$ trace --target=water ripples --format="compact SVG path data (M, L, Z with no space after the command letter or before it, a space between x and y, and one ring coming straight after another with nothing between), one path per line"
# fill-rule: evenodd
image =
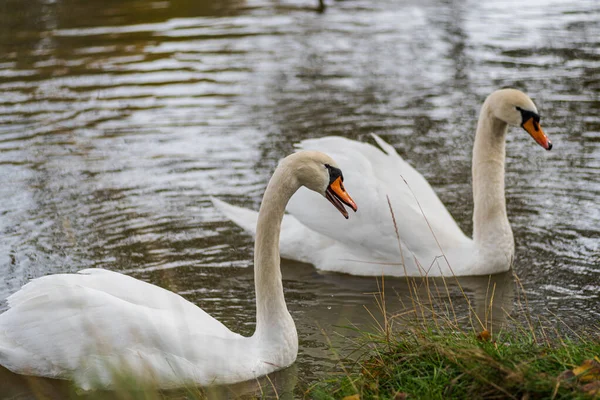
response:
M556 315L575 325L585 320L600 304L600 132L600 27L595 2L538 1L524 9L517 1L399 2L391 0L334 2L322 16L313 12L314 2L299 0L274 1L226 0L210 5L180 0L144 2L90 1L79 4L67 0L22 2L11 0L0 6L0 234L1 295L5 297L33 277L89 267L115 268L182 293L234 329L249 333L253 325L252 240L213 209L210 195L256 209L268 178L278 159L290 152L297 140L335 134L366 141L372 131L389 141L430 181L466 233L471 231L470 156L479 107L487 94L498 87L515 86L528 92L538 104L544 127L556 146L546 154L518 129L512 129L507 144L507 203L517 245L516 271L523 281L535 313ZM313 365L329 365L325 342L316 322L339 316L332 324L365 323L370 318L360 306L373 301L369 293L377 289L372 280L319 274L310 266L283 262L287 298L301 334L301 372L309 377ZM466 286L470 296L480 296L487 281L475 280Z

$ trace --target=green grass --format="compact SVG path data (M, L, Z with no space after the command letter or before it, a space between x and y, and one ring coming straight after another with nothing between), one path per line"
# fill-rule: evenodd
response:
M471 399L483 398L490 399L495 398L538 399L545 398L568 399L593 397L586 393L584 383L574 376L568 376L565 372L600 354L600 342L597 338L558 338L540 343L533 336L519 330L500 334L488 341L478 339L476 335L443 328L438 330L421 328L408 330L394 335L388 339L381 335L376 336L365 334L363 340L372 348L365 357L353 366L352 370L314 385L307 393L307 397L318 399L337 399L357 394L363 399L379 398L386 399L402 398L402 393L411 398L436 399L460 398Z
M500 323L490 320L495 287L489 287L488 305L483 315L478 315L471 306L469 298L462 289L458 278L427 279L408 279L410 289L410 305L392 315L386 309L384 279L377 296L381 317L374 332L361 331L358 339L350 339L350 357L338 361L342 371L310 386L305 392L305 397L319 400L340 399L349 396L353 399L401 399L405 398L436 399L600 399L600 326L580 327L579 332L572 330L558 318L550 320L530 315L527 299L520 281L515 275L517 312L504 312ZM462 293L458 300L450 298L448 280L453 280ZM573 370L586 361L590 360L592 368ZM467 308L466 315L456 310Z
M403 311L393 310L397 314L390 315L385 304L385 282L382 278L378 301L383 322L379 324L375 333L361 332L360 340L352 339L352 354L363 353L353 360L340 360L341 372L310 386L305 392L305 397L321 400L330 399L402 399L406 398L437 399L600 399L600 326L580 327L577 333L557 318L551 321L531 315L524 287L515 274L516 300L517 309L515 313L504 311L501 325L491 319L495 285L487 288L486 299L489 303L484 315L478 315L473 308L457 277L434 279L423 277L419 279L407 278L410 302ZM462 295L459 305L451 299L449 283L458 287ZM467 309L466 317L458 319L456 309ZM394 227L397 221L389 204Z

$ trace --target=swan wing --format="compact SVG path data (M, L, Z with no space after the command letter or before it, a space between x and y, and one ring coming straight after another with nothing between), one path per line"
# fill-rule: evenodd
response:
M299 191L289 203L288 210L300 223L351 248L363 248L362 253L371 255L375 259L395 259L400 261L400 257L417 258L421 264L432 262L435 257L441 255L437 242L446 251L453 247L463 246L470 241L463 233L424 177L398 155L394 148L377 136L373 136L379 147L339 137L327 137L302 141L296 146L305 150L318 150L328 154L337 161L344 174L345 184L358 206L358 212L345 222L336 210L323 202L317 195L306 190ZM403 250L401 254L396 233L396 227ZM393 211L396 226L392 217L390 206Z
M94 269L84 270L77 274L58 274L35 279L8 298L9 309L0 316L0 363L14 372L59 378L69 378L80 375L90 380L89 369L96 365L95 371L98 379L111 383L107 376L110 372L102 363L116 362L129 364L133 372L150 368L157 372L156 376L177 378L174 371L184 366L189 369L189 360L203 355L195 354L206 346L191 346L201 340L209 342L241 338L205 312L176 294L155 286L115 272Z

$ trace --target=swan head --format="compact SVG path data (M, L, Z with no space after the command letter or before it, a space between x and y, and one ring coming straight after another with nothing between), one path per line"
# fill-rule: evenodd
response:
M534 140L546 150L551 150L552 144L541 128L540 123L540 117L536 107L532 100L524 93L515 89L501 89L491 94L486 101L489 105L494 116L512 126L520 126L531 135Z
M295 174L298 180L299 184L322 195L334 205L347 220L349 217L348 213L344 206L345 205L349 207L356 212L357 206L346 190L343 183L344 177L336 162L330 157L323 153L315 151L300 151L285 158L283 162L289 162L294 163Z

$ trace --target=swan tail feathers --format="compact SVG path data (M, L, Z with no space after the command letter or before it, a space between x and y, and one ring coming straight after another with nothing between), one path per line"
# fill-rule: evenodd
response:
M256 230L256 226L258 218L258 212L253 210L248 209L232 205L216 198L211 197L214 206L223 213L226 217L249 233L255 236Z
M376 142L379 147L387 154L390 155L394 155L398 156L398 154L394 147L390 145L381 138L381 137L374 133L371 133L371 135Z

